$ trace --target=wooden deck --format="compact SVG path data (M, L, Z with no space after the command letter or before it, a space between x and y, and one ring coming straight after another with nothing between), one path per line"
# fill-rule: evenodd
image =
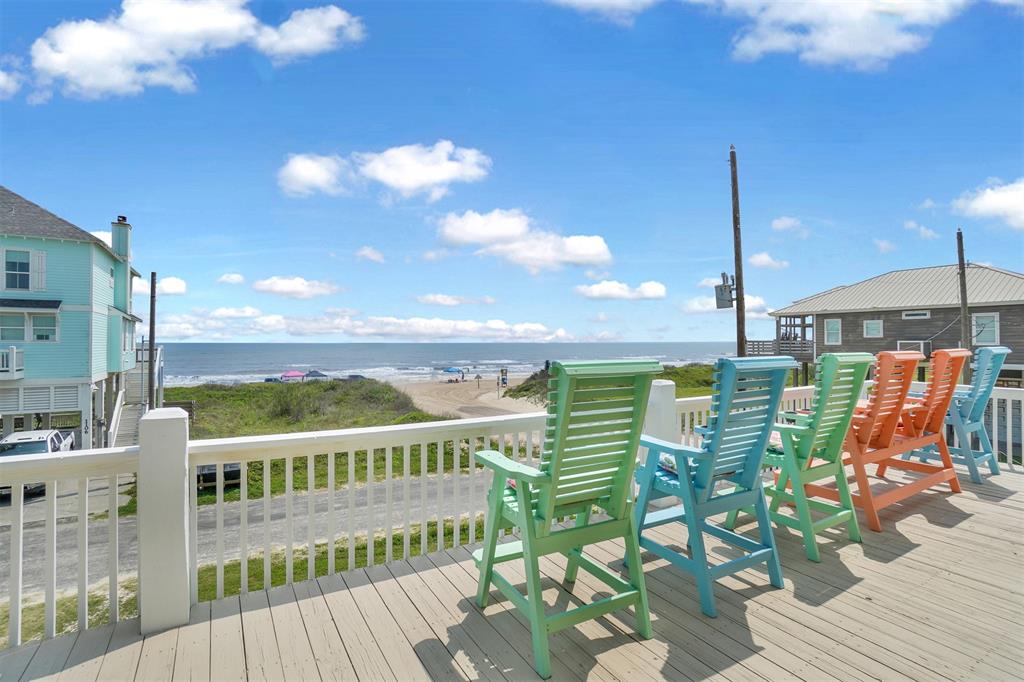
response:
M884 534L864 530L864 545L851 544L835 529L823 548L822 564L807 562L796 534L778 529L787 587L770 589L763 569L750 570L719 582L717 620L701 615L693 580L654 558L645 563L656 637L646 642L633 637L629 614L615 615L558 633L551 640L555 679L593 678L606 680L671 679L783 680L938 679L1024 679L1024 474L1006 473L977 486L965 481L963 495L930 491L883 513ZM477 577L466 548L458 549L196 606L189 625L142 639L136 620L34 643L0 654L0 681L54 677L77 680L236 679L533 679L530 638L525 622L496 591L491 605L481 612L472 603ZM544 560L548 604L585 603L605 588L582 571L571 595L560 586L562 560ZM591 552L597 559L619 565L623 547L607 542ZM515 561L499 568L507 575L517 575ZM662 528L662 538L682 544L680 538ZM720 558L732 551L720 545L711 552Z

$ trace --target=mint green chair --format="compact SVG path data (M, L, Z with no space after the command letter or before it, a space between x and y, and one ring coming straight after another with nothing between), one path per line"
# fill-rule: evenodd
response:
M782 571L770 522L761 476L762 463L785 386L787 373L798 366L792 357L720 358L715 365L711 414L707 427L699 430L703 437L701 448L697 448L643 436L640 444L648 448L646 463L637 473L639 492L635 511L641 546L695 576L703 613L712 617L716 616L713 582L719 578L761 563L767 564L771 585L783 587ZM754 540L710 522L708 518L749 507L757 514L760 539ZM688 532L686 540L691 553L687 556L644 535L643 530L665 524L684 525ZM713 566L709 565L704 540L705 533L745 551L744 556ZM663 509L648 511L648 503L661 498L677 498L683 504ZM626 560L631 576L642 574L642 566L627 553Z
M476 452L477 461L494 471L485 524L483 547L472 554L480 571L477 604L486 606L492 582L530 621L534 654L534 668L543 679L551 675L548 637L553 633L622 608L634 607L638 634L647 639L652 635L643 571L633 571L628 582L582 552L585 546L613 539L622 539L633 564L639 565L639 550L633 514L632 477L652 380L663 368L656 361L630 360L626 361L552 363L547 423L539 468L533 468L495 451ZM573 583L581 567L609 586L613 595L578 608L547 615L542 595L539 557L555 553L567 555L566 583ZM527 596L494 569L496 564L521 559L525 565ZM520 540L497 544L501 529L515 528ZM556 518L575 516L572 528L552 527ZM604 514L600 520L591 520L594 507Z

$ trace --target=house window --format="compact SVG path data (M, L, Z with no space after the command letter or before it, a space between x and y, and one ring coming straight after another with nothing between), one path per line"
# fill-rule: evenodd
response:
M931 315L929 310L915 310L911 311L902 311L902 319L905 320L926 319L930 319Z
M883 320L865 320L863 323L863 334L864 338L883 338Z
M134 350L134 336L135 322L128 320L124 320L123 323L122 348L123 351L130 351Z
M57 341L57 316L53 314L35 314L31 316L31 338L35 341L40 341L53 342Z
M25 315L21 314L0 314L0 341L25 341Z
M841 345L841 319L826 319L824 322L824 345Z
M983 346L986 345L999 345L999 313L976 313L972 315L972 336L975 345Z
M30 253L27 251L6 250L5 255L5 288L12 289L28 290L30 287Z

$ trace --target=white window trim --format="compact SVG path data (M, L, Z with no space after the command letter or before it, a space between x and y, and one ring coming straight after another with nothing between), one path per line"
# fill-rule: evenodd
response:
M931 310L905 310L907 311L902 311L901 316L903 320L908 320L931 319Z
M998 312L982 312L971 314L971 328L972 344L976 346L1000 345L1000 318ZM994 318L995 330L995 338L993 342L989 343L981 343L977 341L978 332L976 318L978 315L991 316Z
M52 344L60 342L60 315L56 312L52 313L26 313L27 319L26 324L27 338L26 343ZM55 319L54 334L54 338L47 340L39 340L35 339L33 319L37 315L53 315Z
M824 345L836 346L837 345L842 345L842 322L841 318L831 318L823 320L823 341ZM838 322L838 330L839 340L833 342L829 341L828 322Z
M0 315L7 316L21 315L23 319L22 329L24 338L21 340L0 340L0 344L4 344L27 343L30 336L29 331L29 321L25 312L0 312Z
M34 257L34 251L26 248L12 248L0 250L0 261L3 265L2 272L3 276L2 287L4 291L21 292L32 291L32 265ZM7 279L6 260L6 255L7 251L15 251L28 253L28 258L29 272L20 274L28 274L29 278L29 286L26 288L8 288L6 284Z
M862 330L863 328L863 337L875 339L876 338L884 338L884 321L880 319L875 319L871 320L864 320ZM876 335L869 335L867 329L867 325L872 322L877 322L879 325L879 333Z

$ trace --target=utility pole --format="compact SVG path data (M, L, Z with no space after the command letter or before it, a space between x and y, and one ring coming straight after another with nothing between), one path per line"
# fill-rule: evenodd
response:
M730 145L730 160L732 199L732 219L733 223L735 280L737 357L743 357L747 356L745 324L745 306L743 272L739 194L738 183L737 157L734 145Z
M147 408L152 410L155 406L155 326L157 283L157 274L151 271L150 290L149 323L149 336L147 378L148 383Z
M971 351L973 344L968 305L965 256L962 230L958 228L956 235L957 244L960 305L960 346ZM964 370L964 383L971 383L971 371L969 364L965 363Z

